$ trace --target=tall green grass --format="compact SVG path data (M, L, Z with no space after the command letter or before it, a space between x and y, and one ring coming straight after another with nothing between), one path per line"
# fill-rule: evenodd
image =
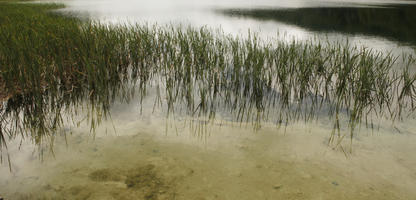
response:
M85 21L61 15L51 10L64 7L58 4L24 4L0 3L0 83L3 95L8 97L1 107L0 147L6 147L6 140L17 136L30 137L37 143L53 135L62 124L62 116L77 115L77 108L87 106L93 130L101 119L107 117L110 106L118 98L127 101L134 95L132 91L138 90L141 98L146 96L149 87L157 88L156 104L164 106L169 114L183 111L189 116L213 120L219 114L230 114L233 120L243 123L253 123L255 128L260 128L263 121L272 121L278 125L298 120L310 121L318 117L327 116L334 120L334 129L330 142L334 141L337 131L340 139L340 115L347 115L351 138L355 127L363 122L371 124L372 117L387 118L394 121L414 111L416 76L409 70L416 66L415 58L406 57L403 62L397 62L397 57L382 54L370 49L353 47L348 44L322 44L312 41L300 42L294 41L289 43L277 40L266 42L260 39L254 34L244 39L226 35L220 31L213 31L206 28L155 26L137 24L109 25L93 21Z

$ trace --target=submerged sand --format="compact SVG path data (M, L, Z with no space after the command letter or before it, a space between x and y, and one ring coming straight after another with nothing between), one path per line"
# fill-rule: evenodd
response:
M294 123L279 129L272 125L264 125L261 130L255 131L248 125L239 126L231 123L219 122L206 126L202 133L194 122L192 130L189 122L170 120L166 121L163 117L135 115L124 110L121 114L114 116L113 121L107 121L97 131L95 137L89 134L88 126L76 128L66 128L66 138L63 133L55 138L53 152L48 149L43 149L44 153L41 161L39 151L29 141L24 142L21 149L9 149L12 160L12 173L4 163L0 169L0 194L7 199L182 199L409 199L416 198L416 156L416 135L413 123L404 122L393 127L389 124L373 130L361 128L353 140L353 152L347 151L350 142L347 138L342 144L346 153L340 148L333 148L327 144L331 127L323 120L313 123Z

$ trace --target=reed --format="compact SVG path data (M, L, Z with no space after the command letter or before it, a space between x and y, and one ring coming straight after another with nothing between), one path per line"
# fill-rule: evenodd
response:
M63 116L79 115L79 108L87 108L92 131L101 120L109 116L108 110L117 98L127 102L135 95L144 98L149 87L156 88L155 106L165 107L168 114L181 113L194 118L213 120L219 115L229 115L236 122L253 124L255 128L260 128L263 121L270 121L279 125L298 120L310 121L319 117L329 117L334 120L334 129L330 142L335 141L337 131L340 140L340 115L347 116L351 138L355 126L373 117L384 117L394 121L413 112L415 108L414 101L416 97L416 76L409 70L416 66L415 58L407 57L405 62L397 62L398 57L383 54L370 49L353 47L348 44L324 44L314 41L293 41L289 43L277 40L266 42L252 34L247 38L232 37L221 32L203 28L141 25L142 24L109 25L94 21L64 16L52 10L64 7L59 4L20 4L0 2L0 90L4 100L0 112L0 148L6 147L6 140L20 135L32 138L35 143L40 143L62 126ZM137 89L140 94L134 94Z

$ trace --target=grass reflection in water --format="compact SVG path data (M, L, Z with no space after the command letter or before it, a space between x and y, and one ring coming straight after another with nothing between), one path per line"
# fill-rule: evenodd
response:
M255 34L246 39L231 37L219 31L213 31L206 28L151 26L137 24L121 25L108 25L93 21L84 21L50 12L63 6L55 4L18 4L2 2L0 6L0 72L1 94L4 100L0 112L0 145L2 152L7 146L6 141L18 137L29 138L37 144L49 143L57 129L61 128L67 118L76 124L80 114L86 109L92 132L100 121L110 116L109 109L115 101L129 102L133 96L146 97L149 88L155 89L155 106L162 106L168 114L184 114L190 117L212 121L219 115L231 116L230 120L240 123L253 123L255 128L260 128L262 122L267 121L281 125L292 121L303 120L308 121L324 116L333 120L334 128L329 142L337 142L347 135L353 136L354 127L363 122L371 126L373 117L397 120L415 110L415 76L410 69L416 65L415 59L409 56L395 57L364 48L358 48L343 44L322 44L311 41L305 42L261 41ZM341 116L346 116L349 134L341 134ZM405 62L396 62L401 59Z

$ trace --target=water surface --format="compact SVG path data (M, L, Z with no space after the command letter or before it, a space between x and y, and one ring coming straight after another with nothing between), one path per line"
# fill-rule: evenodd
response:
M0 166L0 193L8 199L263 199L407 199L415 197L416 177L415 165L416 139L414 118L392 124L389 120L378 120L372 129L361 126L357 127L353 140L345 139L334 145L328 144L333 122L324 116L311 122L293 121L281 126L271 123L263 123L262 128L258 129L250 123L242 123L219 117L209 123L197 118L190 118L185 115L176 115L166 118L165 106L154 106L155 100L154 89L149 89L149 94L143 99L136 97L127 102L123 101L116 101L109 111L112 117L105 120L92 132L90 123L91 107L78 109L74 108L76 115L68 114L63 126L54 133L53 137L44 137L43 142L34 145L33 140L17 137L8 142L8 152L11 158L11 168L4 164ZM340 133L349 135L348 127L343 127Z
M99 20L114 23L126 23L136 22L145 23L189 25L199 27L204 26L214 29L219 28L230 34L242 36L247 36L249 31L255 32L264 38L278 38L290 41L294 39L299 40L312 40L337 42L342 41L348 41L356 45L373 48L385 52L394 52L398 55L403 52L414 53L415 39L414 32L415 6L415 1L390 1L386 0L362 1L349 0L345 1L322 1L318 0L308 1L301 0L293 1L282 0L276 1L265 0L259 1L236 0L216 1L195 1L183 0L179 1L159 0L149 2L125 0L121 1L97 0L87 1L70 0L72 1L64 1L69 7L65 10L78 12Z
M387 199L416 199L416 155L416 125L413 114L401 122L375 118L370 127L362 124L357 127L353 138L349 139L349 129L345 125L340 128L341 134L334 143L328 144L333 128L333 120L324 115L311 121L292 121L282 124L272 120L261 124L261 129L249 122L237 122L226 115L220 115L221 108L215 120L208 122L202 118L191 118L184 113L167 116L165 101L159 101L154 88L149 88L147 97L138 95L108 104L109 116L100 120L103 113L86 99L66 104L69 111L63 113L63 125L44 138L23 138L18 135L8 138L8 152L11 159L11 167L7 165L6 154L2 154L3 163L0 167L0 196L9 199ZM368 28L367 23L378 23L373 16L379 16L382 22L384 15L389 15L395 24L402 13L392 9L389 4L411 4L412 2L371 1L364 4L360 1L230 1L172 1L160 0L148 2L132 1L75 1L63 1L69 6L66 11L76 12L104 22L119 23L130 22L203 26L222 29L227 33L246 37L250 28L264 39L276 38L304 40L314 39L333 42L348 40L354 44L377 49L382 51L413 52L414 39L411 35L413 24L406 19L397 25L399 32L393 27ZM356 16L365 15L363 23L345 23L341 20L320 20L333 15L346 19L352 12ZM400 6L407 19L413 19L412 6ZM342 123L347 124L347 113L342 112ZM53 120L52 113L42 113ZM221 11L233 11L230 15ZM298 16L305 16L310 22Z
M161 118L150 114L154 111L143 110L144 115L138 115L139 106L121 104L114 107L113 121L105 121L98 129L94 138L90 133L88 125L77 127L65 126L66 138L61 130L55 138L53 154L45 149L42 159L31 142L25 140L19 150L17 144L10 144L10 152L13 159L12 172L6 166L2 166L0 184L3 196L13 199L178 199L350 199L407 199L415 197L416 178L415 165L416 139L414 123L399 123L394 129L389 125L381 126L376 130L363 129L357 133L354 143L353 153L344 154L340 148L332 149L327 143L330 127L326 120L309 123L294 123L278 129L275 125L264 124L260 131L254 132L253 127L220 120L204 127L205 131L202 135L197 123L191 123L191 118L187 121ZM349 141L342 144L348 150Z

